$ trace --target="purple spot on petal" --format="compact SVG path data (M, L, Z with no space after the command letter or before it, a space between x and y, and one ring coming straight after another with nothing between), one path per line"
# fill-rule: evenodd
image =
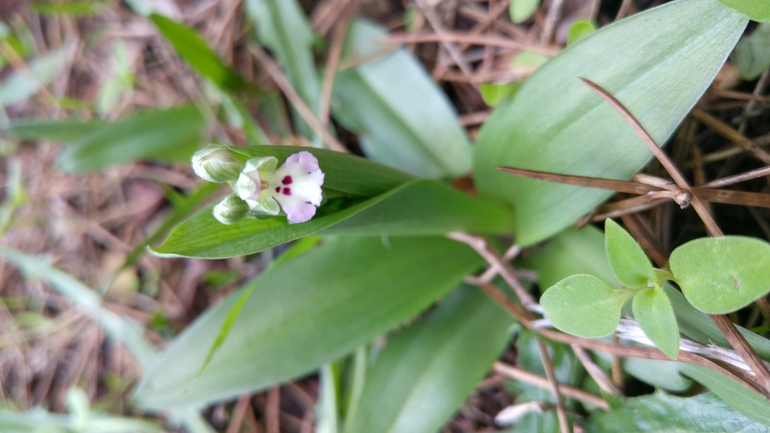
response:
M283 194L287 196L290 196L291 194L291 189L287 187L284 187L283 190Z
M279 186L280 187L276 187L275 190L278 194L279 193L281 192L281 187Z
M291 184L293 181L292 177L288 175L282 179L282 184L287 185Z

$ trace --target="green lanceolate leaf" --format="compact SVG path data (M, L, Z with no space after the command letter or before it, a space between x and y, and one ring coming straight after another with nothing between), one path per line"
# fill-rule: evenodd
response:
M321 205L318 216L303 224L289 224L284 217L271 217L263 220L245 219L231 225L220 224L214 217L210 206L200 211L174 229L164 243L150 251L158 255L209 258L221 258L247 255L309 235L317 233L323 235L441 235L453 231L469 231L483 233L510 233L512 217L507 209L495 203L481 200L468 196L436 181L423 179L413 181L385 193L337 211L329 210Z
M400 169L417 176L427 178L445 178L461 176L470 172L472 153L470 143L449 100L418 61L403 48L337 73L334 88L334 112L339 121L359 135L362 149L371 159ZM380 27L366 21L358 20L351 23L343 53L344 59L349 60L365 58L383 50L383 46L376 41L387 37L387 33Z
M672 252L669 264L675 279L687 299L693 306L706 313L713 314L725 314L738 310L770 292L770 244L759 239L735 236L727 236L716 238L702 238L687 243L677 248Z
M682 364L680 370L685 375L697 381L706 387L737 412L759 423L770 426L770 402L763 396L739 383L708 368L693 364ZM744 431L739 428L723 430L716 428L710 431ZM764 427L758 431L767 431L769 427ZM734 416L733 419L739 418Z
M605 236L607 257L614 273L622 285L631 288L640 288L653 287L656 283L656 274L645 253L632 236L611 219L606 219L605 224Z
M146 159L174 160L176 161L189 159L192 154L202 143L202 135L206 126L206 121L195 106L182 106L168 109L146 111L124 120L116 122L90 121L17 121L1 128L3 132L13 136L30 139L49 139L70 144L60 154L57 161L61 169L76 172L102 169L111 166Z
M196 381L192 380L200 368L223 323L240 295L237 291L204 314L170 345L157 368L150 372L138 387L136 396L141 405L150 408L172 407L188 403L202 404L259 390L307 373L327 362L337 359L416 314L457 285L465 275L481 265L482 261L475 252L465 245L443 238L391 238L386 241L377 238L342 238L325 244L274 268L246 285L245 289L255 285L253 293L244 304L227 337Z
M685 398L669 395L661 390L652 395L625 399L623 405L606 412L598 411L591 416L585 426L587 433L614 432L634 433L651 432L709 433L716 432L728 432L757 433L767 431L767 427L759 424L737 413L716 396L710 393Z
M731 61L735 64L741 78L745 80L753 80L759 77L770 65L770 24L761 24L755 29L753 33L739 42L730 56Z
M320 81L314 62L311 47L315 42L316 38L308 21L296 0L246 0L246 14L255 21L258 41L270 49L277 58L292 85L302 99L313 112L317 113L320 107ZM294 115L295 124L303 135L309 138L314 136L312 130L299 116Z
M409 432L418 433L432 433L437 431L466 399L502 351L509 339L508 329L513 321L507 313L475 288L464 286L451 293L440 307L423 320L391 338L369 371L359 406L348 432L389 433Z
M494 169L495 166L511 166L528 169L627 180L650 160L651 153L632 129L611 106L580 82L579 77L585 77L599 84L625 104L661 146L700 97L722 65L745 28L747 19L712 0L679 0L635 15L601 29L577 43L568 47L529 77L515 96L499 104L481 129L475 146L474 169L476 185L481 194L512 203L516 213L517 243L526 246L536 243L558 232L608 197L610 192L515 177Z
M355 156L334 151L295 146L228 146L230 150L245 160L256 157L275 156L281 164L291 155L301 151L307 151L311 153L318 159L320 168L325 174L323 187L351 195L365 197L372 197L388 191L416 178L401 171Z
M632 306L634 316L647 337L664 353L672 359L676 359L680 344L679 331L672 306L665 293L661 288L640 290L634 297Z
M610 288L597 278L589 275L574 275L566 278L550 288L542 296L540 301L547 319L557 328L565 332L587 338L602 337L612 334L618 326L622 306L635 292L631 290L619 290Z
M687 391L692 386L692 381L684 377L680 374L680 368L682 364L677 362L657 360L629 357L622 360L624 371L635 378L652 386L670 391L679 393Z
M224 63L203 38L192 28L159 14L153 13L149 17L161 33L169 42L180 56L200 75L210 80L221 89L230 90L237 90L243 88L246 84L240 76Z
M598 229L593 226L587 226L579 231L569 228L547 242L543 246L531 249L529 264L537 273L539 284L544 287L551 287L563 279L576 274L589 274L598 278L610 287L619 287L620 285L612 271L606 255L604 234Z
M761 22L770 23L770 3L762 0L719 0L720 3L746 16L752 20Z
M54 15L87 16L96 15L101 13L108 8L107 4L99 1L72 1L67 3L47 3L37 2L29 5L29 9L40 15Z

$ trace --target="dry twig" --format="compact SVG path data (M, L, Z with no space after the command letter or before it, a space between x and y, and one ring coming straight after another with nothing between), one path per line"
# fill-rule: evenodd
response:
M300 115L329 148L336 151L348 153L348 149L327 131L316 117L313 112L305 103L293 87L288 79L279 68L277 64L262 48L255 44L251 44L248 49L256 58L283 92L292 105Z

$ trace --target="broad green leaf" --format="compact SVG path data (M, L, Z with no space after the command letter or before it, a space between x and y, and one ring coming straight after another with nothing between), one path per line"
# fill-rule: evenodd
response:
M736 236L714 238L702 238L691 241L677 248L672 252L669 263L675 279L687 299L693 306L706 313L713 314L725 314L738 310L770 292L770 244L759 239Z
M252 285L243 290L222 324L218 333L195 379L202 373L229 334L244 304L251 295L256 286ZM316 237L306 237L301 239L292 245L275 260L271 262L263 272L267 272L274 267L286 262L303 254L318 245L320 238Z
M763 0L719 0L720 3L746 16L752 20L766 23L770 22L770 3Z
M592 414L585 425L585 432L590 433L618 432L631 433L653 432L666 433L701 433L724 432L758 433L767 431L767 427L759 424L737 413L712 393L708 393L686 398L670 395L661 390L652 395L625 399L623 405L608 411L597 411Z
M705 367L693 364L682 364L681 369L682 373L702 384L737 412L759 423L770 426L770 403L765 397L727 377ZM739 429L733 430L727 429L726 431L744 431ZM762 427L765 429L759 431L768 431L768 427ZM733 419L738 418L733 415Z
M593 226L587 226L579 231L572 228L568 228L540 247L533 248L530 253L529 265L537 272L539 284L543 287L550 287L566 277L577 274L589 274L598 278L610 287L619 287L620 285L612 271L606 255L604 234L598 229Z
M28 61L29 72L33 74L30 76L27 71L14 71L0 82L0 108L16 103L31 97L37 93L42 87L50 84L59 74L64 68L67 62L71 57L74 50L74 43L68 43L61 47L48 53Z
M746 80L753 80L759 77L770 65L770 24L760 24L753 33L739 42L730 56L730 60L734 63L738 70L740 77Z
M235 90L243 88L246 84L240 76L224 63L203 38L193 29L184 24L175 21L157 13L153 13L149 17L161 33L173 47L180 57L184 59L197 73L211 81L222 89Z
M334 151L295 146L250 146L242 147L230 146L229 149L245 160L256 157L275 156L281 164L289 156L301 151L309 151L318 159L320 168L325 174L323 187L351 195L366 197L371 197L388 191L414 179L414 177L403 172L359 157Z
M589 20L578 20L573 23L570 26L567 33L567 44L570 45L575 43L593 33L597 30L597 26L593 21Z
M611 192L520 178L495 170L494 166L513 166L526 169L627 180L650 160L651 153L632 129L611 106L580 82L579 77L585 77L599 84L625 104L659 144L663 144L707 88L744 30L747 20L713 0L679 0L638 14L603 28L564 50L527 79L515 97L500 104L481 128L475 147L475 182L480 193L513 204L516 212L517 242L523 246L529 246L555 234L610 196Z
M522 23L531 17L537 9L540 3L540 0L511 0L509 4L509 12L511 20L515 23Z
M479 91L484 102L491 107L498 105L501 101L516 91L520 87L519 83L506 84L484 83L479 86Z
M466 231L478 233L497 234L511 233L513 216L508 209L494 202L471 197L436 181L423 179L401 187L380 197L382 201L324 230L321 235L438 235L454 231Z
M506 312L475 288L462 286L449 295L439 308L426 318L390 339L370 370L357 414L349 431L375 433L432 433L438 430L466 399L503 350L510 337L508 331L513 321Z
M257 38L259 43L268 47L277 58L290 82L301 98L313 112L317 113L320 108L320 80L315 66L311 47L315 42L316 38L308 21L296 0L246 0L246 13L256 24ZM299 116L294 115L295 124L301 133L311 139L315 136L312 130Z
M583 337L591 338L607 336L614 332L619 323L620 313L624 303L633 296L635 292L631 290L619 290L610 288L597 278L589 275L574 275L566 278L550 288L542 296L540 301L547 319L557 328L565 332Z
M442 235L451 231L469 231L483 233L508 233L511 229L511 215L503 206L468 196L436 181L423 179L410 182L388 192L338 211L328 210L323 206L319 209L319 215L306 223L289 225L285 217L273 217L261 220L245 219L233 225L225 225L218 222L211 212L212 206L205 208L175 228L163 244L151 250L156 254L164 256L177 256L207 258L221 258L247 255L312 234L329 235Z
M248 283L244 289L255 285L254 292L244 305L227 338L197 381L193 380L221 326L240 294L236 292L206 312L170 345L157 368L150 372L138 387L136 397L142 406L154 408L163 408L187 404L202 404L256 391L305 374L325 363L337 359L411 317L445 294L483 262L468 246L443 238L390 238L386 240L375 238L343 238L327 243L277 267Z
M683 363L630 357L623 359L623 369L629 374L637 379L653 386L675 392L683 392L688 390L693 382L680 374L680 368Z
M343 60L353 61L380 53L378 57L357 66L337 72L334 86L334 116L348 128L359 134L362 149L371 159L400 169L417 176L428 178L445 178L461 176L470 172L472 153L470 143L465 132L459 123L457 114L443 91L438 87L421 64L403 48L382 56L383 45L377 42L387 37L387 33L380 27L362 19L351 22L343 53Z
M40 15L54 15L87 16L96 15L108 9L108 5L100 1L72 1L65 3L49 3L37 2L29 5L30 10Z
M605 224L605 236L607 257L615 275L622 285L631 288L640 288L653 287L656 283L656 274L645 253L632 236L611 219L606 219Z
M202 135L206 126L205 120L195 106L182 106L168 109L145 111L127 119L116 122L63 120L59 121L17 121L0 128L7 135L28 139L49 139L70 144L59 154L58 163L61 169L75 172L97 170L111 166L146 159L177 160L187 160L202 143Z
M664 353L672 359L676 359L680 344L679 331L672 306L663 290L657 287L656 289L641 289L634 297L632 306L634 316L647 337Z
M86 121L74 119L52 120L30 120L22 119L0 126L0 130L6 135L27 140L50 140L64 142L78 142L84 137L98 130L107 129L110 123L103 121Z

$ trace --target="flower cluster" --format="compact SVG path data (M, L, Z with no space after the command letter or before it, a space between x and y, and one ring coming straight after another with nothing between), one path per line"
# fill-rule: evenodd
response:
M214 208L214 216L223 224L233 224L246 217L274 216L284 212L290 223L300 223L308 221L315 215L316 207L321 204L324 175L315 156L306 151L299 152L288 157L282 166L278 167L278 159L272 156L251 158L245 162L238 159L226 148L213 146L199 151L193 156L192 165L197 175L209 181L218 183L229 182L235 192L229 195Z

